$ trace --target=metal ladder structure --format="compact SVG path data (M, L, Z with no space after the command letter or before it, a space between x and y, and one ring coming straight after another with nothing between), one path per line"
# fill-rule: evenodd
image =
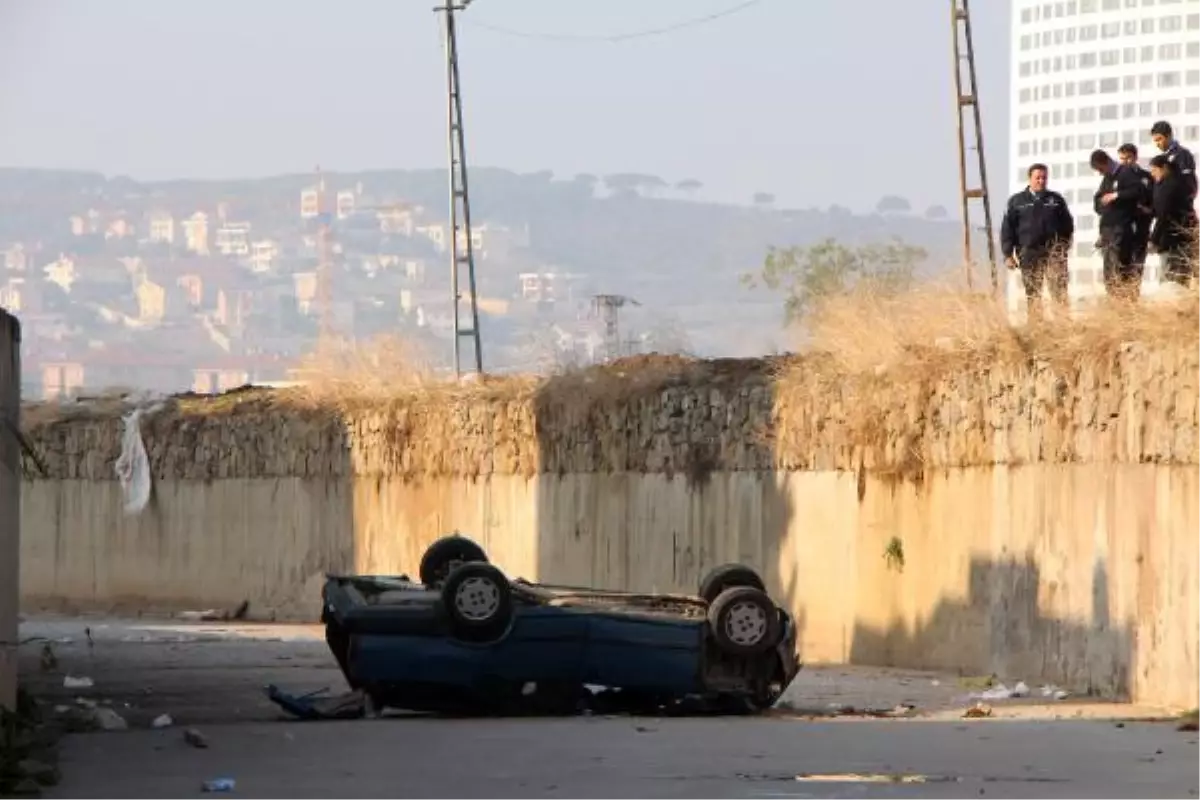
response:
M993 297L1000 291L996 254L996 248L989 195L974 52L968 0L951 0L955 88L956 98L961 210L963 231L963 257L968 289L974 289L974 254L972 246L972 232L978 230L985 236ZM968 171L968 151L974 151L977 171L974 187ZM972 201L978 201L982 208L982 227L973 224ZM974 145L968 145L968 137L973 134Z
M444 14L444 45L446 61L448 119L449 185L450 203L448 248L450 259L454 333L453 352L453 368L456 379L462 375L462 341L470 338L473 348L473 366L476 373L483 371L470 212L470 207L463 127L461 93L459 73L455 13L466 8L472 0L464 0L456 4L455 0L447 0L446 5L433 9ZM464 283L467 297L463 298ZM464 324L464 315L470 321ZM462 307L465 298L467 309Z

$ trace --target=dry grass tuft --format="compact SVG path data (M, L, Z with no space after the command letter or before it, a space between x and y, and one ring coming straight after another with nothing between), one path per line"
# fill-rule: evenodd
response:
M329 340L322 343L317 349L303 357L292 373L293 379L302 383L295 392L318 404L340 406L351 402L378 400L411 393L435 382L428 354L420 346L394 336L381 336L360 342L351 340Z
M1012 327L1001 304L988 296L927 285L904 294L882 296L860 291L824 300L809 323L812 337L808 350L825 355L841 375L883 374L902 369L905 377L919 378L946 371L986 367L1001 362L1032 357L1064 366L1109 354L1126 342L1200 346L1200 304L1194 289L1181 297L1136 303L1104 302L1097 307L1073 316L1054 316L1044 322Z

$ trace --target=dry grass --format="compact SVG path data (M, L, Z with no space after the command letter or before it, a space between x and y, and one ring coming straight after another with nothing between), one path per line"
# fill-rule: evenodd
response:
M1103 302L1093 309L1022 326L1012 326L1002 305L988 296L925 285L906 294L882 296L860 291L824 301L810 321L810 351L828 356L838 372L845 376L889 373L898 370L915 379L933 372L979 367L1033 356L1059 365L1104 356L1126 342L1200 346L1200 304L1194 289L1180 297L1136 303Z
M303 357L291 372L291 379L302 383L294 391L320 403L342 404L352 399L370 400L410 393L434 382L434 374L428 354L419 346L395 336L381 336L361 342L341 339L324 341L317 349Z

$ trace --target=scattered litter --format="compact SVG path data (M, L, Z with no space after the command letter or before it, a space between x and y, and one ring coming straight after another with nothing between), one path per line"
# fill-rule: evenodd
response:
M831 703L830 706L833 716L844 717L904 718L909 718L917 715L917 710L915 705L908 703L899 704L891 708L859 708L854 706Z
M102 707L92 709L92 717L96 724L103 730L109 731L124 730L128 729L128 725L125 719L116 712L110 708Z
M1014 696L1013 691L1005 685L1001 683L993 686L985 690L971 695L971 699L993 701L1010 699Z
M59 715L67 713L71 710L69 706L63 705L56 705L54 708L54 712Z
M534 694L537 690L537 684L534 682L527 682L523 684L521 692L523 696L529 696Z
M1060 701L1069 697L1069 693L1053 685L1047 685L1041 688L1041 693L1043 697L1049 698Z
M231 778L220 778L212 780L204 781L202 785L202 791L208 793L221 793L232 792L236 785L236 781Z
M58 664L57 658L50 643L44 643L41 655L41 670L48 672L53 671L57 668Z
M162 714L154 719L151 724L153 728L158 729L169 727L174 724L173 718L168 714Z
M992 716L992 708L984 703L976 703L967 710L962 717L970 719L979 718L986 718Z
M92 688L94 684L93 680L88 677L76 677L68 675L64 678L63 687L69 689L77 689Z
M323 694L329 690L325 688L303 695L293 695L282 691L273 685L266 688L268 698L285 711L292 715L304 720L325 719L357 719L367 715L367 697L362 691L354 691L339 695L330 696Z
M880 783L919 784L934 782L955 782L959 779L952 776L942 776L915 774L898 774L884 773L870 774L848 773L812 774L806 773L795 776L795 780L799 782Z
M97 704L95 701L87 698L77 697L75 700L76 705L84 708L91 709L96 708Z
M1012 697L1017 698L1021 698L1026 697L1030 694L1030 690L1027 684L1019 680L1012 690Z
M206 737L201 732L194 728L186 728L183 734L184 741L189 745L198 749L206 749L210 746Z
M934 679L930 682L931 686L937 687L941 685L941 684L940 680Z
M205 621L212 622L242 620L246 617L249 607L249 600L243 600L235 609L227 610L210 609L201 611L185 611L178 614L178 618L187 621Z

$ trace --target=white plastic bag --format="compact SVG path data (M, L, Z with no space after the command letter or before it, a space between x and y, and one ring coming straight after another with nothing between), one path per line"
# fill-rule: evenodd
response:
M134 514L141 512L148 503L151 489L151 480L148 459L140 431L140 419L143 412L141 408L135 408L123 417L122 452L115 465L115 469L121 484L125 500L125 513Z

